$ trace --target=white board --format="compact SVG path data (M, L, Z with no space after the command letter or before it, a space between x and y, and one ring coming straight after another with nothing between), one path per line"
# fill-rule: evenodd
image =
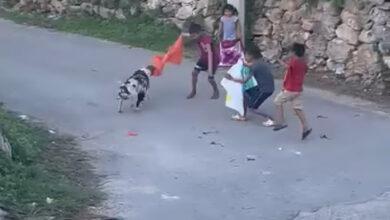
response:
M226 107L230 108L238 112L239 114L244 115L244 108L243 89L243 85L240 83L235 82L225 78L221 80L221 84L226 91L227 92L226 97L225 103ZM228 72L233 78L242 78L241 73L242 61L239 61L239 62L231 67Z

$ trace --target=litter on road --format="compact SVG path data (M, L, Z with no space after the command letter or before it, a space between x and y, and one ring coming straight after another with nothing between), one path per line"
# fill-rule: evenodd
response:
M178 196L173 196L166 194L162 194L161 197L161 199L168 201L173 201L178 200L181 198Z
M224 145L220 143L213 141L209 144L212 145L222 147L224 147Z
M247 161L255 161L257 158L257 156L253 155L247 155L246 157Z
M46 199L46 203L48 204L52 204L54 200L48 197Z
M294 154L298 156L301 156L303 154L299 151L294 151Z
M213 134L217 134L220 132L216 130L213 131L203 131L202 134L204 135Z
M23 120L27 120L30 118L26 115L19 115L19 118Z
M138 133L130 131L128 131L127 136L131 137L135 137L138 136Z
M270 171L262 171L261 174L264 175L270 175L273 173Z
M328 117L327 116L319 115L318 114L317 119L327 119Z

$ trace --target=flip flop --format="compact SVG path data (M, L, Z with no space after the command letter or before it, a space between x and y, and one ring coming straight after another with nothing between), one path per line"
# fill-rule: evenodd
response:
M302 136L302 140L304 140L311 134L312 130L311 128L303 132Z
M232 120L237 121L244 121L248 120L244 117L237 114L232 116Z
M275 125L273 129L273 131L278 131L284 129L288 127L289 126L285 124L283 125Z

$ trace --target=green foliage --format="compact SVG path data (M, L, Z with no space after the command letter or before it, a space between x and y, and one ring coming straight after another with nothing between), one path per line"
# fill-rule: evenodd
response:
M177 28L171 25L167 25L157 21L151 16L146 14L136 17L131 17L124 21L112 20L105 20L95 17L62 17L56 20L50 19L39 14L28 14L6 13L2 13L2 16L19 23L23 23L45 27L53 28L61 31L75 33L105 39L130 45L136 47L140 47L158 51L165 51L177 38L180 32Z
M343 8L345 3L345 0L331 0L333 4L336 8Z
M88 205L99 200L100 196L98 192L92 187L93 185L88 186L85 182L75 176L81 172L88 178L93 174L88 170L88 164L77 160L86 156L81 152L71 147L70 143L66 140L60 139L51 135L44 129L29 124L0 109L0 123L3 133L8 139L13 149L13 159L6 158L4 154L0 152L0 205L7 210L17 219L24 219L25 217L44 216L53 216L57 219L71 218L75 214ZM53 199L52 203L47 203L46 198ZM55 142L62 143L56 147L53 143ZM78 170L72 170L71 166L77 166L73 168ZM73 155L78 155L78 159Z

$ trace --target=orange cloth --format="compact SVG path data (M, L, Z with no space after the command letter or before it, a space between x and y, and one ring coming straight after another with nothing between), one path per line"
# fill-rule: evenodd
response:
M152 61L152 65L156 68L152 75L155 76L159 76L161 75L164 68L165 64L169 63L174 64L181 64L183 57L183 38L181 35L172 46L168 49L167 53L162 56L154 56Z

